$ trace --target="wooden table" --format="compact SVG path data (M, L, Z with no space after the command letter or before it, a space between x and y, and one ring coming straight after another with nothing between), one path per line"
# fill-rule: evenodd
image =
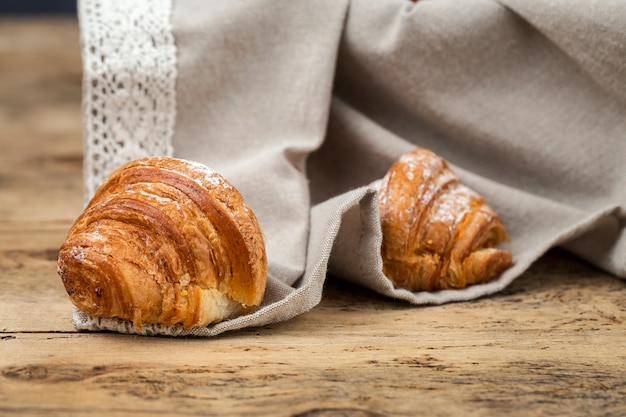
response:
M56 272L57 250L72 222L82 209L80 80L81 75L77 24L74 20L5 20L0 20L0 415L37 415L56 416L85 415L235 415L310 416L460 416L511 415L625 416L626 408L626 284L557 250L547 255L502 293L476 301L429 307L413 307L333 279L328 279L322 303L310 312L280 324L225 334L212 339L181 339L75 332L70 321L71 306Z

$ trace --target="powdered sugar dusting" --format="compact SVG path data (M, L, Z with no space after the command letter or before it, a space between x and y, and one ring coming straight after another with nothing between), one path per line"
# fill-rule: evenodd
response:
M228 183L225 180L222 176L216 173L213 173L212 175L204 177L204 182L216 187L219 187L231 190L233 187Z
M205 165L201 163L195 161L187 160L180 160L187 164L194 174L198 174L198 177L193 176L192 178L195 182L203 187L211 186L214 187L218 187L230 190L234 189L221 175L212 169Z
M455 175L449 170L445 170L438 175L433 178L424 176L424 181L420 185L417 193L420 198L420 203L425 204L432 200L445 184L456 179ZM427 174L432 176L431 172L427 167L424 171L428 171Z
M82 262L86 259L84 248L79 246L75 246L71 248L70 252L70 256L74 259Z
M90 233L90 240L98 242L104 242L105 240L105 236L102 235L99 230L91 230Z
M214 174L216 172L207 166L198 162L189 160L184 160L184 162L190 166L193 170L197 172L201 172L206 176L210 176Z
M446 170L441 170L442 161L437 158L433 158L432 154L428 152L421 152L417 153L410 153L402 155L399 159L403 173L409 181L418 180L417 196L422 196L421 201L429 201L438 184L435 184L439 173L447 173Z
M431 216L431 222L433 223L438 222L448 224L453 227L459 223L470 209L471 200L475 195L472 190L461 184L458 184L456 188L449 193L441 197L438 203L437 209Z

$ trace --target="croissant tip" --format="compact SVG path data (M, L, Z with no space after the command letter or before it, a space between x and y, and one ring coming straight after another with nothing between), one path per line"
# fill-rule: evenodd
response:
M496 248L486 248L473 253L468 257L464 263L467 269L466 273L468 277L468 284L479 283L489 281L499 276L503 272L512 266L513 261L512 252Z

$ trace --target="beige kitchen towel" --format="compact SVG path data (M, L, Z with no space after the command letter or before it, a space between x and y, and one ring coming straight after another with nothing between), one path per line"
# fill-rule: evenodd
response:
M143 334L209 336L236 329L286 320L313 308L321 299L324 280L330 274L416 305L473 299L502 290L551 247L561 246L619 277L626 278L626 12L623 1L554 0L549 2L477 0L460 2L453 0L330 0L310 2L255 0L219 2L192 0L131 2L84 0L79 3L84 64L85 172L87 198L110 170L131 159L152 154L167 154L200 162L223 174L240 190L257 215L266 237L269 264L267 293L262 306L252 314L204 328L186 330L176 326L144 326ZM459 290L414 293L394 288L382 273L376 183L402 153L415 147L427 147L446 158L465 183L480 192L502 218L510 236L515 265L492 282ZM75 310L73 316L76 329L135 332L133 325L123 320L95 318Z

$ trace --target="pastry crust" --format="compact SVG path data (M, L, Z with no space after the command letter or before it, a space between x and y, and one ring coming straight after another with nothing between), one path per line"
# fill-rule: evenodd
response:
M395 286L414 291L433 291L452 288L461 288L492 279L512 265L512 252L495 248L499 243L509 240L499 216L488 206L480 195L462 184L458 177L450 170L446 161L427 149L418 148L403 155L388 171L382 182L379 194L379 205L383 239L382 245L383 271Z
M219 174L198 163L167 157L150 157L131 162L116 170L99 189L72 227L59 252L58 271L72 302L81 310L94 316L117 317L132 321L139 330L143 323L182 324L185 328L203 326L247 313L262 302L266 284L267 262L262 233L256 217L235 188Z

